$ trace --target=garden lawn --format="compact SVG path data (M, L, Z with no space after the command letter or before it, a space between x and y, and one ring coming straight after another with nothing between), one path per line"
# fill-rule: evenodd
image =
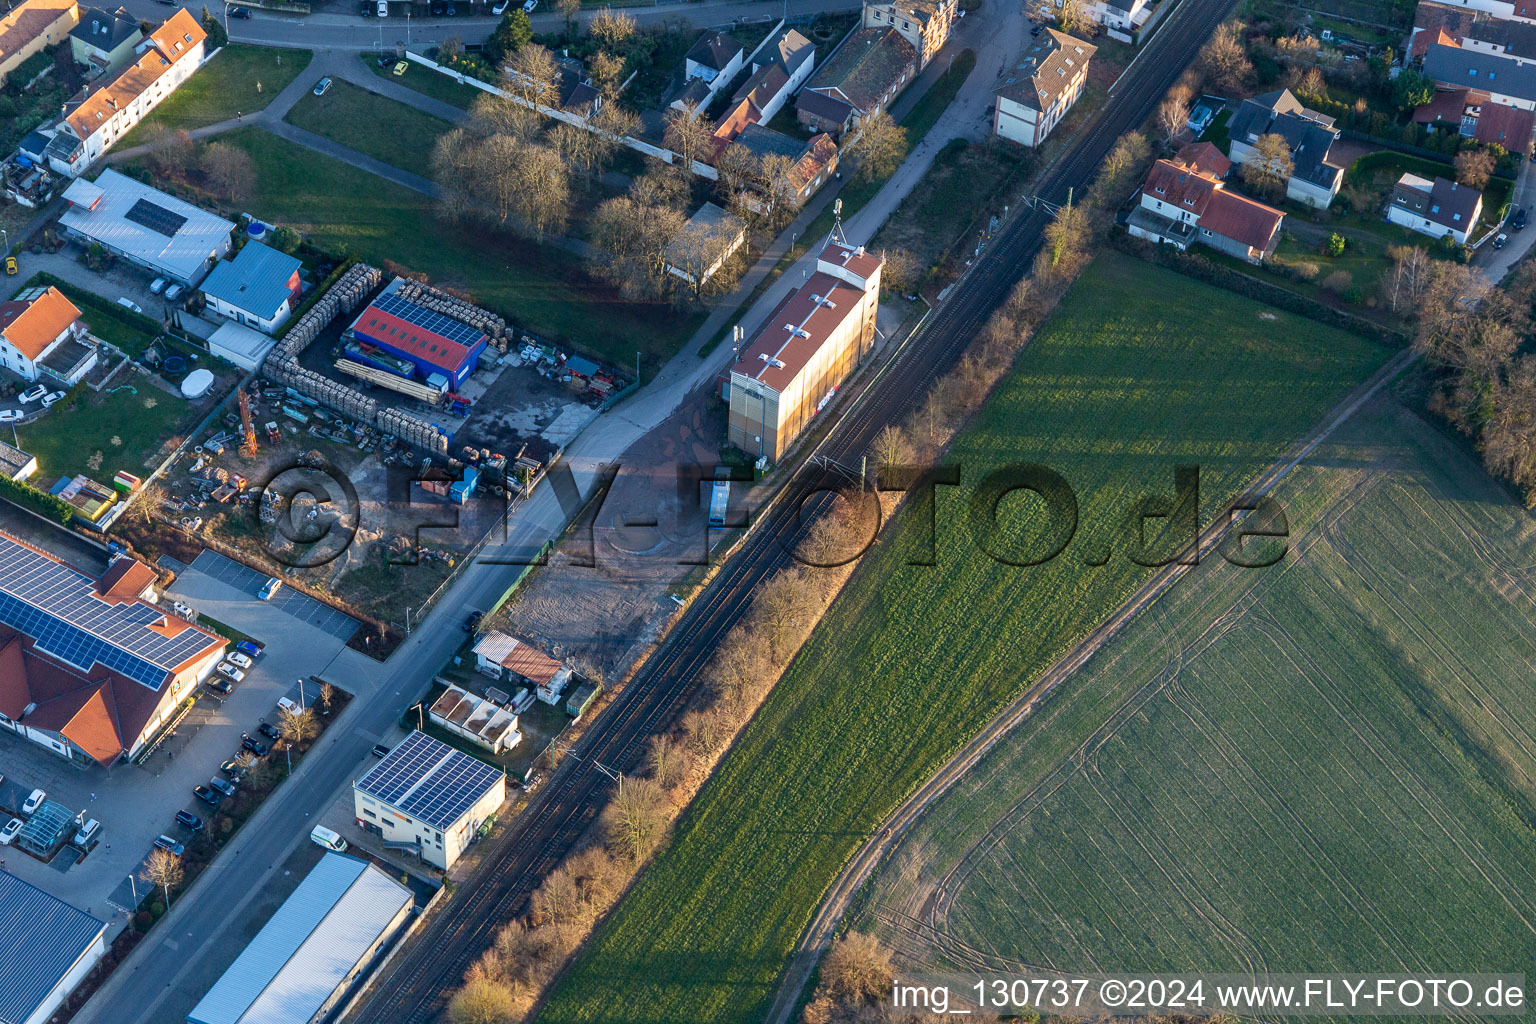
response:
M307 93L283 118L289 123L398 168L431 179L433 149L438 137L453 128L450 123L409 106L341 80L335 80L323 96Z
M81 387L77 404L71 407L61 403L36 422L17 427L19 445L38 459L40 476L48 478L83 474L106 484L119 469L143 477L158 463L164 443L193 427L201 415L200 408L148 384L132 374L122 378L137 387L137 395L124 390L111 394L98 394Z
M582 349L621 369L633 365L637 348L642 353L644 375L649 376L681 345L702 318L700 313L678 313L668 304L627 302L616 290L588 275L578 258L566 251L479 226L456 226L438 221L430 198L281 139L253 126L220 135L219 141L249 153L255 165L256 189L243 207L264 218L295 227L322 247L350 253L379 266L386 260L427 275L433 284L454 288L523 329Z
M151 126L162 125L172 129L191 129L217 123L265 109L275 96L305 70L313 56L312 51L230 43L160 104L117 145L121 149L142 142Z
M399 76L393 74L394 60L381 68L374 53L362 53L359 58L371 72L390 81L415 90L430 97L463 109L467 111L475 99L488 93L474 86L463 84L453 78L421 65L408 62L407 70Z
M1210 558L1109 645L927 812L875 879L859 919L894 947L897 969L967 970L975 963L1047 963L1062 971L1348 971L1360 964L1524 965L1536 961L1536 941L1527 910L1536 900L1536 716L1529 667L1536 653L1530 565L1536 553L1529 515L1486 475L1473 454L1388 394L1366 405L1300 466L1276 494L1288 515L1293 546L1281 567L1247 572Z
M962 487L940 489L936 567L905 565L928 530L906 513L890 524L786 674L677 826L673 840L641 877L550 996L540 1024L762 1021L792 949L839 869L893 808L976 731L1148 580L1153 571L1128 561L1127 514L1144 495L1172 495L1175 465L1199 466L1202 523L1222 514L1225 505L1386 359L1389 352L1364 340L1111 252L1099 257L1044 326L945 461L963 468ZM969 534L967 510L981 476L1004 464L1040 463L1060 473L1074 490L1080 515L1076 536L1062 556L1031 568L1002 565L980 552ZM991 548L1020 561L1042 550L1028 539L1046 525L1032 499L1005 497Z

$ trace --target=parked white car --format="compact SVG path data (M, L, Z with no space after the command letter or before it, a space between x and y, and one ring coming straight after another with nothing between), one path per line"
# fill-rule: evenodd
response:
M166 287L168 283L167 279L163 277L157 277L150 286L150 292L155 295L159 295Z
M41 400L42 408L48 408L64 398L67 392L62 391L58 391L47 395Z
M217 673L232 681L237 683L243 681L245 672L226 661L219 664L216 669Z
M39 384L21 393L19 397L19 401L25 404L39 399L47 395L47 386Z
M0 423L19 421L24 418L24 414L19 410L9 409L7 410L0 410Z
M117 301L117 305L121 306L133 312L143 314L143 309L139 305L126 297L120 297Z
M41 788L33 790L21 808L22 815L29 816L35 812L46 799L46 792Z
M11 818L9 822L0 831L0 845L9 845L23 826L23 820L20 818Z
M251 659L245 654L238 652L229 652L224 660L242 669L249 669L252 665Z

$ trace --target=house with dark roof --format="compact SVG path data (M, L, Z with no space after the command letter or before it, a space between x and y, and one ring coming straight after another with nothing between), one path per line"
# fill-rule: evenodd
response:
M0 871L0 979L0 1020L12 1024L45 1024L69 995L106 954L106 923L10 873Z
M1105 28L1111 36L1122 41L1132 41L1131 33L1145 23L1151 14L1149 0L1084 0L1081 6L1082 13L1091 21ZM1048 21L1059 17L1063 7L1063 0L1039 0L1027 5L1037 13L1041 21Z
M280 252L258 241L249 241L231 260L218 262L200 285L210 310L219 315L270 334L287 319L300 300L302 285L300 275L302 264L296 257Z
M666 248L664 258L667 272L699 289L746 243L746 227L739 218L711 202L705 202L689 219L684 228Z
M740 42L724 32L709 30L702 35L685 55L685 77L711 82L721 78L728 82L743 66L744 50Z
M225 640L159 607L154 569L120 553L97 579L9 535L0 534L0 726L72 760L109 765L138 753L163 727L223 656Z
M833 54L814 72L797 98L797 120L811 131L843 134L862 120L886 108L918 72L917 50L893 28L882 28L858 28L845 37Z
M1536 26L1536 3L1531 0L1461 0L1455 3L1421 0L1415 11L1414 23L1409 39L1409 59L1424 57L1428 45L1443 39L1455 45L1466 39L1499 44L1517 53L1519 34L1523 26Z
M1414 121L1434 129L1456 132L1462 136L1490 145L1498 145L1508 151L1527 155L1531 152L1533 131L1536 127L1536 112L1492 101L1486 92L1459 87L1453 88L1440 87L1430 102L1415 109L1412 116Z
M1275 134L1284 138L1291 154L1293 169L1287 183L1287 197L1309 206L1326 210L1342 186L1345 168L1328 161L1331 147L1338 137L1333 118L1305 107L1287 88L1246 99L1229 122L1230 158L1239 165L1255 158L1258 140L1264 135Z
M1465 88L1485 93L1491 101L1527 110L1536 109L1536 61L1501 53L1488 52L1436 42L1428 46L1423 63L1424 73L1439 85L1451 88Z
M993 134L1025 146L1038 146L1070 110L1082 93L1087 80L1088 65L1097 47L1054 29L1047 29L1004 75L995 89Z
M113 11L97 8L86 7L81 10L80 21L70 33L71 52L74 62L89 69L89 78L116 72L132 58L135 46L144 38L138 22L123 6Z
M1414 231L1437 238L1449 236L1462 245L1467 243L1480 218L1482 210L1482 193L1439 176L1431 180L1410 173L1404 173L1395 185L1388 201L1386 219Z
M1184 147L1173 159L1160 159L1154 164L1138 197L1138 203L1126 221L1130 235L1187 250L1191 244L1200 244L1258 264L1274 251L1285 215L1280 211L1224 189L1224 177L1233 165L1207 142Z
M862 25L866 28L895 28L917 52L920 69L926 66L947 41L958 12L958 0L891 0L887 2L870 2L866 0L862 8Z
M793 201L798 206L816 192L836 169L839 153L838 146L829 134L822 132L805 142L753 122L746 126L734 142L759 162L775 154L790 161L789 184L793 190ZM769 197L749 198L748 205L759 213L766 212L773 204Z

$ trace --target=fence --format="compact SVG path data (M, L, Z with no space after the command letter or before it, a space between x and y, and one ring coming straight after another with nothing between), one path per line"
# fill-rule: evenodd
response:
M596 134L602 133L584 117L529 101L515 94L439 64L424 55L407 50L405 54L406 59L443 74L463 84L471 85L486 92L518 103L556 120ZM630 136L622 136L616 140L626 147L674 165L681 159L674 151ZM718 180L718 173L715 168L694 159L691 173L711 181Z

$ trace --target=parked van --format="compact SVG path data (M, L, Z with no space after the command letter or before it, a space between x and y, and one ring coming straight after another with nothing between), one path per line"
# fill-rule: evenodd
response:
M336 832L323 826L315 826L310 835L313 842L329 850L336 852L345 852L348 846L347 842Z

